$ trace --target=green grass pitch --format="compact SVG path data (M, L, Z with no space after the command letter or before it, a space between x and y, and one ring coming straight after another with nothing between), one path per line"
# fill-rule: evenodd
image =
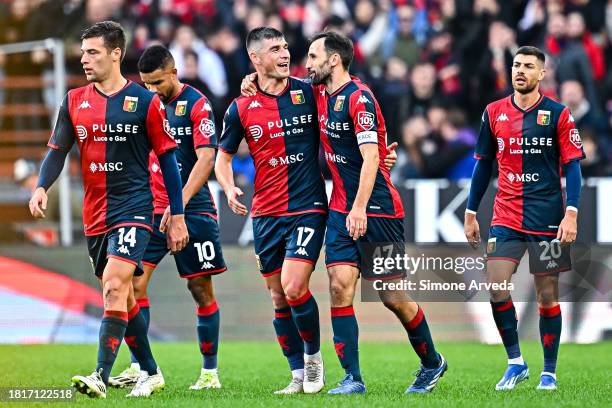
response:
M414 407L599 407L612 405L612 386L610 381L612 346L609 342L590 345L562 345L558 372L560 388L555 392L535 391L542 365L542 350L537 342L523 342L522 350L531 370L531 378L510 392L496 392L493 387L505 368L505 356L502 346L491 346L472 343L440 343L438 348L448 360L449 370L432 393L427 395L407 396L402 394L413 378L412 374L419 364L408 343L361 343L360 348L362 371L368 389L365 396L328 396L323 392L317 395L277 396L271 392L285 386L289 379L288 366L276 344L261 342L226 342L220 344L219 359L222 390L190 391L187 387L194 382L199 372L201 358L194 343L159 343L153 345L153 351L165 375L166 389L148 399L126 400L126 390L110 389L106 400L92 400L79 393L73 405L84 406L117 407L117 403L129 407L237 407L305 406L328 407L383 407L391 406ZM91 373L96 356L96 347L92 345L36 345L24 346L0 345L0 387L66 387L72 375ZM327 390L341 378L341 369L332 348L327 344L322 350L327 370ZM128 364L128 353L123 345L113 373L118 372ZM61 407L69 404L55 403L31 403L27 406ZM0 402L0 406L18 407L26 404Z

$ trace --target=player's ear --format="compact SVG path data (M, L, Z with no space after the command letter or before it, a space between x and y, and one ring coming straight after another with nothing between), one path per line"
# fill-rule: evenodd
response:
M333 53L330 58L330 65L333 67L341 63L339 54L335 53Z
M540 71L538 80L541 81L544 79L546 72L546 71L543 67L541 71Z
M249 52L249 57L253 65L256 65L260 63L260 60L258 56L255 52Z
M121 49L117 47L111 51L111 56L113 57L113 61L121 61Z

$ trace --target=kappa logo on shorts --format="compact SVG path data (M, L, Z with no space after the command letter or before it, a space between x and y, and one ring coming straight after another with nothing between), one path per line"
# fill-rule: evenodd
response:
M558 263L553 260L550 260L547 265L546 268L547 270L560 267L559 266Z
M129 250L126 245L121 245L117 251L119 253L127 255L131 255Z
M307 252L304 247L301 247L296 250L296 254L304 256L309 256Z
M201 267L201 269L210 269L214 267L215 266L211 263L209 262L204 262Z

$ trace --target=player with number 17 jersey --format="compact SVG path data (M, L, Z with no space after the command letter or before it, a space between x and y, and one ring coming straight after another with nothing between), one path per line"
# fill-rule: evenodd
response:
M285 90L278 95L270 95L259 89L256 95L251 97L241 96L233 101L226 113L219 149L231 154L236 152L241 141L245 138L254 161L256 171L253 201L251 215L253 219L255 246L261 273L266 277L280 272L284 259L293 259L315 264L322 245L327 202L324 183L318 161L319 139L316 111L312 86L289 76Z

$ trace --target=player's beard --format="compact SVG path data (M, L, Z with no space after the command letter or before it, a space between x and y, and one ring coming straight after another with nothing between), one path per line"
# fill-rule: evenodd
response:
M312 81L314 85L326 84L330 81L331 77L331 68L327 66L323 66L319 72L315 71L314 70L314 74L312 77Z
M538 81L536 80L532 82L526 80L524 87L519 88L515 83L513 87L513 89L523 95L528 94L534 91L538 84Z

